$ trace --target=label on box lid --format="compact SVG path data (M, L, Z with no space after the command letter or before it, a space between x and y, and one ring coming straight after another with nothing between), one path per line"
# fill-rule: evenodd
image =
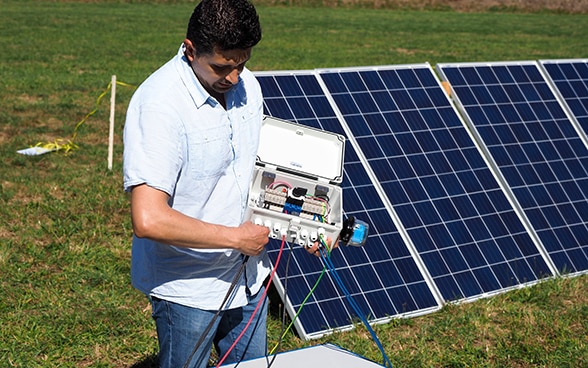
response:
M261 129L259 148L257 158L257 165L275 167L280 170L321 181L340 184L343 177L343 163L345 139L342 135L306 126L285 120L269 116L264 116Z

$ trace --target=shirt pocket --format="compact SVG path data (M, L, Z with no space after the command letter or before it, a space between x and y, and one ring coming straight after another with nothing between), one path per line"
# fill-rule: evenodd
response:
M241 112L238 127L238 144L240 149L240 153L246 158L255 160L259 143L262 116L253 109L249 109Z
M229 166L233 156L231 144L231 133L228 126L216 126L211 128L196 130L188 133L189 170L194 179L199 180L219 177L224 173Z

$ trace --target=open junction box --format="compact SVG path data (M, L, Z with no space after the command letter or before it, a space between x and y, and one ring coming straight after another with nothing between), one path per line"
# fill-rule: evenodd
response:
M336 241L345 225L342 213L342 190L340 186L342 181L345 138L341 135L305 126L265 115L262 124L258 154L250 189L247 218L256 224L270 228L270 237L281 240L284 235L287 241L304 246L310 246L321 236Z

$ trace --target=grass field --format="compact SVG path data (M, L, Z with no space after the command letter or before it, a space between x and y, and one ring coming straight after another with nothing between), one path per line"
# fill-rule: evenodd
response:
M80 148L66 155L54 153L36 157L19 156L15 151L38 143L71 138L75 126L92 108L114 73L120 81L136 86L178 50L193 3L185 1L149 2L131 1L70 1L0 0L0 156L3 163L0 167L0 367L155 367L156 338L146 299L130 286L129 271L131 230L127 197L122 191L121 164L121 134L126 106L134 88L119 85L117 97L114 170L107 170L108 94L95 113L80 127L75 142ZM518 11L460 12L445 10L391 10L338 6L293 7L283 3L279 6L259 5L265 37L255 50L249 66L255 70L280 70L391 64L588 57L588 15L542 11L531 13ZM588 367L588 276L554 280L473 303L449 306L434 314L377 326L376 330L394 367ZM360 325L356 330L306 342L289 333L281 345L287 350L328 341L380 362L379 352ZM279 331L278 299L274 297L270 331L270 347L278 340Z

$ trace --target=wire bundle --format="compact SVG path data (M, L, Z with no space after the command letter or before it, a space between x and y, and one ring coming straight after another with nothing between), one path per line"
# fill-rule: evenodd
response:
M228 356L233 349L243 336L249 327L261 305L265 302L266 295L275 274L281 258L285 243L286 236L283 236L281 246L277 258L276 263L271 273L269 278L268 283L264 291L262 296L259 301L251 316L243 330L224 355L219 361L216 366L217 368L221 366Z
M391 368L393 367L386 353L382 344L359 306L345 286L334 265L330 257L331 255L331 251L323 236L321 236L320 239L321 245L319 249L323 264L323 268L317 280L309 292L303 300L296 314L290 323L280 336L279 340L269 353L269 355L274 355L281 344L282 340L289 331L300 314L304 306L319 284L325 274L328 271L333 277L338 286L344 294L346 299L371 335L382 355L384 363L384 367ZM270 367L274 360L267 366ZM287 281L287 271L286 273L286 283ZM283 294L287 294L286 289Z
M336 269L330 258L330 253L324 249L327 248L325 239L321 236L320 239L323 246L319 248L320 254L325 266L333 277L349 303L366 328L369 332L380 351L383 357L385 367L392 368L392 365L379 339L366 318L360 307L345 286Z

